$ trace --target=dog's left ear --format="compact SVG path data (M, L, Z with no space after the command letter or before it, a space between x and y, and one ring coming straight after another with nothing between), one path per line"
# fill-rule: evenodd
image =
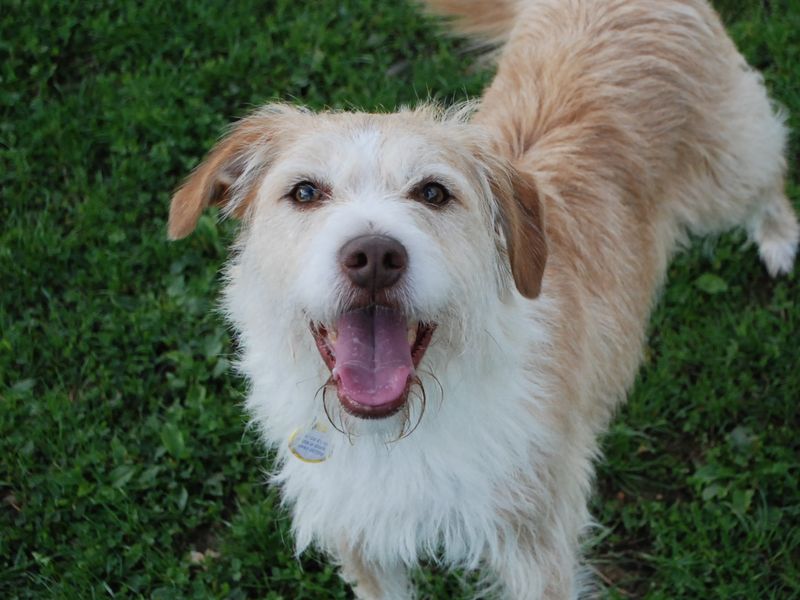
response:
M508 181L501 184L495 181L492 185L499 212L499 224L506 242L506 250L515 284L519 292L528 299L535 299L540 293L547 256L547 245L545 236L541 202L535 183L529 176L512 169Z
M285 127L287 122L300 115L301 111L282 105L276 104L266 106L234 125L229 134L222 139L173 196L170 207L168 230L168 237L172 240L184 238L193 231L204 209L212 205L222 206L228 214L242 218L252 198L256 185L275 152L276 138L280 129Z

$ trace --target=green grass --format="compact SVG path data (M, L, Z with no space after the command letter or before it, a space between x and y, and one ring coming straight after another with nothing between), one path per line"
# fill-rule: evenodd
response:
M292 99L314 107L390 108L430 96L448 101L478 94L490 75L474 65L466 43L438 37L439 29L406 4L368 0L192 2L77 2L5 0L0 18L0 498L0 598L349 598L332 568L313 555L293 558L287 519L275 492L262 485L268 458L244 421L240 407L245 385L228 373L231 346L226 327L214 310L219 270L235 228L204 217L198 234L178 244L165 243L165 219L170 193L230 121L271 98ZM800 358L800 284L796 275L772 282L740 235L698 245L676 261L652 325L645 366L634 391L605 440L606 459L599 468L593 511L601 523L591 555L611 598L800 598ZM800 5L791 0L725 0L717 2L737 42L800 128ZM429 570L419 576L425 597L456 598L464 594L457 577ZM798 205L798 136L790 146L791 196ZM203 564L193 564L191 551L205 553Z

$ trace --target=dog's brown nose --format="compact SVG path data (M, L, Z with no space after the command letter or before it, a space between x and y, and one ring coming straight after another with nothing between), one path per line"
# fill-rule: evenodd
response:
M405 248L400 242L393 238L381 235L365 235L352 239L342 246L339 255L339 260L343 270L352 283L361 288L374 291L390 287L398 281L407 268L408 257Z

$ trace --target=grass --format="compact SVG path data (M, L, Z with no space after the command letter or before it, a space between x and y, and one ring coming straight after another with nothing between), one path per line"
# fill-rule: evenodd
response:
M219 270L235 228L206 216L194 237L173 245L165 242L165 216L170 193L230 121L269 99L287 98L315 107L390 108L430 96L449 102L478 94L490 75L475 65L466 43L439 37L439 28L406 4L361 0L189 2L81 2L5 0L0 20L0 456L0 598L215 598L310 599L351 597L330 566L314 555L293 558L287 520L275 492L261 485L268 458L245 425L240 407L245 385L227 372L232 349L226 327L213 309ZM635 389L605 440L593 508L601 524L590 555L612 598L800 598L800 361L798 357L800 284L797 274L774 282L766 276L753 250L736 234L699 244L675 262L651 328L647 359ZM763 70L773 96L789 109L793 129L800 130L800 5L790 0L729 0L716 3L749 62ZM432 568L419 575L424 597L459 598L470 586ZM798 136L790 146L790 195L798 205Z

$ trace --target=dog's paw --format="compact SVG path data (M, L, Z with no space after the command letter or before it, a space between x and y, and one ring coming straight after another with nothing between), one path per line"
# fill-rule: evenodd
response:
M773 277L787 274L792 271L798 247L798 239L774 238L769 238L759 243L759 254L769 273Z
M800 242L800 226L794 211L788 200L782 195L777 195L764 205L751 220L748 227L751 239L755 241L759 250L759 254L769 273L773 277L790 273L792 270Z

